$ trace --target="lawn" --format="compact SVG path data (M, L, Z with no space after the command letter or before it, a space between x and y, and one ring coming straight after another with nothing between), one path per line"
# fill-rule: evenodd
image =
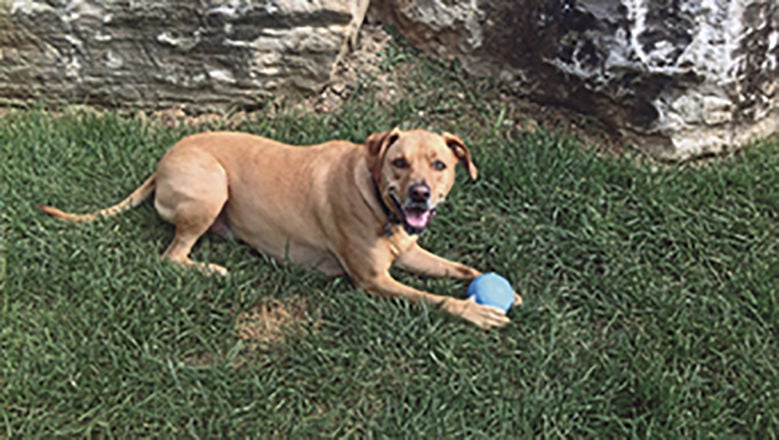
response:
M437 253L508 277L525 297L524 306L510 310L510 325L488 333L426 306L372 298L343 278L330 279L283 262L274 262L242 245L208 235L195 247L194 259L224 264L232 273L223 279L179 269L158 260L173 232L156 214L150 201L121 216L88 224L68 224L45 216L35 207L42 202L80 213L106 206L124 197L153 171L157 159L179 137L206 127L165 128L161 124L109 112L16 110L1 115L3 275L0 309L0 437L188 437L633 438L776 438L779 430L779 390L777 344L777 212L779 208L779 140L766 141L732 157L691 166L660 166L631 153L618 157L596 153L557 130L519 130L489 84L455 81L456 69L424 62L410 92L390 105L379 104L368 90L357 92L344 108L325 115L284 108L242 122L235 128L300 145L339 138L361 142L369 133L399 126L451 131L465 138L480 168L480 179L470 183L464 172L422 243ZM401 281L436 292L464 296L466 283L426 279L396 272Z

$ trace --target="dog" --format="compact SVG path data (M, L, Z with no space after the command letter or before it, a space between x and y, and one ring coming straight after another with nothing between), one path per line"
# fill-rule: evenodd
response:
M209 273L227 275L227 269L216 264L190 260L189 253L198 238L208 231L236 238L272 257L315 268L331 276L346 274L362 290L381 296L431 304L486 329L503 326L510 321L502 310L470 300L437 295L410 287L395 280L388 271L394 263L410 272L435 277L448 277L471 280L481 274L479 270L440 257L418 246L418 237L427 229L454 183L456 164L462 164L473 180L479 174L468 148L458 136L447 133L437 134L425 130L394 130L369 135L363 145L337 140L306 147L293 146L262 137L236 132L206 132L185 137L169 149L159 162L156 171L124 200L113 206L88 214L71 214L47 205L40 206L44 212L64 220L83 222L112 216L138 205L154 192L154 207L161 217L175 226L175 235L161 258ZM514 304L519 305L523 299L515 293Z

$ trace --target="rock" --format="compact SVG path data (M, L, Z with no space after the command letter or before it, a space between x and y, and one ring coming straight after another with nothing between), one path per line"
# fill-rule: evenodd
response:
M169 2L102 0L16 0L0 2L0 98L11 104L47 102L86 103L99 106L149 110L178 107L194 112L223 111L233 106L253 107L276 95L316 91L328 81L335 65L353 42L368 6L368 0L265 0L200 0Z
M690 0L668 1L628 0L475 0L459 2L443 0L373 0L371 15L393 26L412 43L435 56L458 60L470 74L502 78L518 93L541 101L565 105L599 117L627 141L662 159L674 160L719 153L741 146L755 138L779 131L779 4L774 0Z

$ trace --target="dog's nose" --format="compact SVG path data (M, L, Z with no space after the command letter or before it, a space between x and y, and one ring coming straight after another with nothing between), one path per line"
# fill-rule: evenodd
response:
M417 183L412 185L409 189L409 197L412 201L419 202L426 202L430 198L431 192L430 188L427 184L423 183Z

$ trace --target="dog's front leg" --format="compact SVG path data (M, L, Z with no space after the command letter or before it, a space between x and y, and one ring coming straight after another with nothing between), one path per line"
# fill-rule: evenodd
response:
M454 262L434 254L416 244L407 251L399 256L396 262L398 266L407 271L423 275L437 277L448 277L460 279L471 280L482 274L481 272L464 264ZM520 295L515 292L513 305L520 305L523 301Z
M464 264L454 262L434 254L415 244L406 252L398 256L396 263L403 269L417 274L435 277L446 277L469 280L481 275L481 272Z
M478 304L470 300L441 296L422 291L405 285L392 278L388 272L385 271L366 276L352 275L352 277L359 286L369 292L383 297L400 298L413 302L422 302L433 305L438 305L447 312L471 322L480 327L486 329L503 326L509 322L504 312L497 308Z

